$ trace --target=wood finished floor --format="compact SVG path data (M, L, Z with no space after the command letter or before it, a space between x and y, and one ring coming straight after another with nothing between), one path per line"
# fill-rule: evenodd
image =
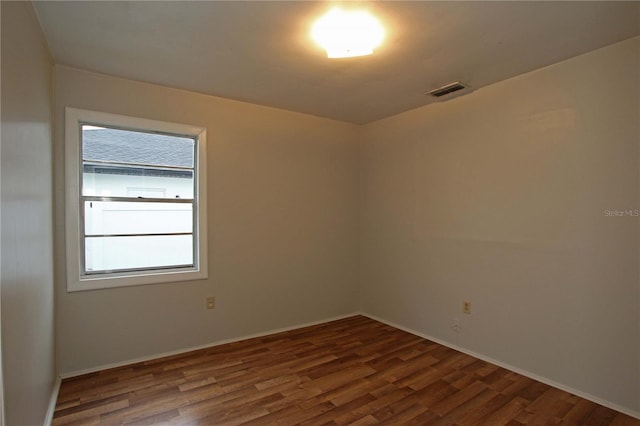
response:
M400 425L549 425L640 425L640 421L573 395L362 316L347 319L108 370L63 380L52 425L142 425L165 424L190 425L358 425L377 424Z

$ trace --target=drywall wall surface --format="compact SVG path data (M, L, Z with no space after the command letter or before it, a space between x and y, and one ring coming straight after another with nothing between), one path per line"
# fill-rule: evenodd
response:
M640 210L638 177L640 38L634 38L482 89L463 97L417 109L364 126L362 135L361 278L362 304L364 312L516 367L639 413L640 361L638 233ZM464 300L471 302L471 315L461 312ZM451 327L456 317L461 322L459 333Z
M56 204L56 263L64 266L64 221L63 124L65 106L207 127L209 279L205 280L70 293L66 291L64 269L57 274L59 353L59 367L62 374L268 331L353 313L358 307L357 258L358 240L357 126L341 122L133 81L57 66L56 71L56 131L54 156ZM207 311L205 298L210 295L216 297L216 309Z
M53 387L56 380L54 338L54 290L53 281L51 129L52 113L52 63L35 14L31 2L1 2L1 9L1 259L1 295L2 359L6 426L44 424Z

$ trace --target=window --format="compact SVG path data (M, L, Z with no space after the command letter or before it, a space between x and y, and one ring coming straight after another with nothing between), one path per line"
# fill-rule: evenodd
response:
M77 109L67 107L65 128L67 287L68 291L76 291L207 278L206 238L206 132L204 128Z

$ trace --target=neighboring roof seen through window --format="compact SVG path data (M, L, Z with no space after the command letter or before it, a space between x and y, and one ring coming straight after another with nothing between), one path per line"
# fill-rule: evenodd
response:
M98 127L87 125L82 125L82 147L83 161L102 161L119 163L194 168L194 148L195 142L192 138L134 131Z

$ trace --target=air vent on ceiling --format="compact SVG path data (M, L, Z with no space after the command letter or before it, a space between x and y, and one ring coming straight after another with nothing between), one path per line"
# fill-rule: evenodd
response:
M458 91L467 88L467 86L460 82L454 82L428 92L426 93L434 97L439 98L444 96Z

